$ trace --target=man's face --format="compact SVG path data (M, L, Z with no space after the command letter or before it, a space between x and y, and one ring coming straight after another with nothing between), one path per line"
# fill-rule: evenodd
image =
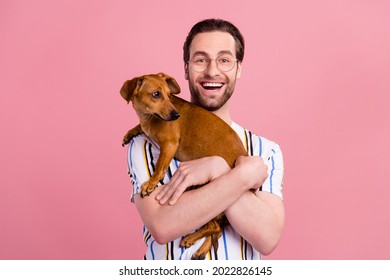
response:
M235 40L229 33L217 31L211 32L200 33L195 36L190 46L190 61L201 59L205 59L211 62L205 71L200 73L193 70L191 66L191 62L185 66L186 79L189 81L189 86L191 94L191 101L195 104L200 106L210 111L215 111L223 107L228 101L234 90L236 81L241 76L241 66L240 62L236 62L231 70L224 72L219 69L217 65L217 58L223 59L223 56L229 55L235 59Z

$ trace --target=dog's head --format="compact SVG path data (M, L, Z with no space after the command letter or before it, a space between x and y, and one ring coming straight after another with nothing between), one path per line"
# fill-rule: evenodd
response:
M176 120L180 115L171 102L170 99L171 94L176 94L180 93L180 88L175 79L170 76L163 73L157 73L159 74L146 75L134 78L125 82L120 91L121 96L129 103L131 101L138 115L153 115L163 120L168 121Z

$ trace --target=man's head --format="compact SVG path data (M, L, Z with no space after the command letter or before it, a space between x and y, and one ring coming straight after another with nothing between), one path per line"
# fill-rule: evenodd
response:
M209 110L214 111L218 110L226 104L234 90L236 79L240 77L241 71L241 65L244 55L244 40L239 30L232 23L218 19L208 19L195 24L188 35L183 47L185 67L185 76L189 83L192 102Z
M235 55L238 60L242 63L244 56L245 46L244 39L240 31L231 23L227 21L220 19L208 19L201 21L194 25L190 31L187 37L183 47L183 55L184 63L187 63L190 59L190 46L195 36L199 33L218 31L223 32L227 32L232 36L235 41L236 45L236 50Z

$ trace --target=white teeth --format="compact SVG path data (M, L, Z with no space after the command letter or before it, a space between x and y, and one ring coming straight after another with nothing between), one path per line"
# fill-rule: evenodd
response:
M222 87L223 84L221 83L212 83L208 82L210 83L203 83L202 85L205 87Z

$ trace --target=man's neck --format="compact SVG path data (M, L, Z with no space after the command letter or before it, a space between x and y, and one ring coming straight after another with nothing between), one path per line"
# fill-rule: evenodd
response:
M230 116L228 105L227 102L224 106L217 110L212 112L213 113L219 117L223 120L228 124L231 126L232 122L233 122Z

